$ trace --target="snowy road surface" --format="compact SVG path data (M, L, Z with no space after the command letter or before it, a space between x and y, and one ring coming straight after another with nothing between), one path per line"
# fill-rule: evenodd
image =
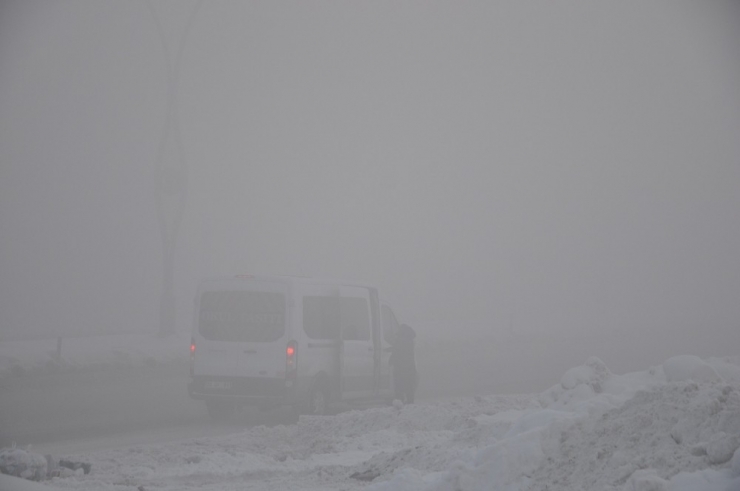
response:
M92 473L53 479L52 484L60 489L83 490L269 490L327 489L334 490L533 490L566 491L581 490L738 491L740 481L740 358L707 360L686 356L672 358L645 371L616 376L597 358L590 358L585 364L567 370L556 385L538 394L461 397L438 402L350 411L327 417L302 417L296 425L254 426L228 434L130 445L103 450L71 451L63 457L92 464Z
M35 444L70 439L88 438L164 426L180 426L194 423L204 418L202 408L188 397L185 385L187 368L181 365L167 365L158 367L106 368L91 370L65 371L4 378L0 379L2 395L0 399L0 446L6 446L12 441Z
M20 377L5 377L0 380L0 448L9 446L14 442L23 447L31 443L38 452L56 454L62 449L88 451L122 445L169 441L187 438L228 434L253 425L273 425L285 422L289 416L286 411L263 412L249 408L242 411L228 424L212 422L207 415L203 403L189 398L186 387L188 379L187 368L184 364L168 364L159 366L139 367L104 367L97 370L82 369L78 371L36 374Z

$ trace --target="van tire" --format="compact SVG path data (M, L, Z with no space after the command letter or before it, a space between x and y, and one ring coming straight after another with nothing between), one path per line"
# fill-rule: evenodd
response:
M236 409L236 405L232 401L214 400L206 400L206 405L209 416L216 421L228 421L234 413Z
M307 408L307 414L314 415L324 415L328 414L329 393L324 384L319 383L310 391Z

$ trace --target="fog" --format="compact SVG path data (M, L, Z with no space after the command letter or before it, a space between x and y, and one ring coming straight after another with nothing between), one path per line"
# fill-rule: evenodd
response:
M523 355L558 357L557 347L585 340L593 354L621 359L662 342L661 356L682 353L713 355L736 354L740 333L740 137L740 7L734 2L523 3L519 2L203 2L52 2L6 1L0 11L0 339L158 331L164 255L157 211L157 168L174 169L187 178L182 221L175 235L173 278L178 332L190 331L194 290L199 278L242 273L299 275L350 279L377 284L400 320L413 326L423 341L456 337L524 343ZM172 235L180 194L163 194L163 215Z

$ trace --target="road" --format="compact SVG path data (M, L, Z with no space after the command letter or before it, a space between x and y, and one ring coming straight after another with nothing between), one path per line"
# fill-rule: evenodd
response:
M261 424L272 425L287 421L288 412L274 411L269 413L247 408L228 423L213 423L207 415L203 403L189 398L186 387L188 379L187 366L182 364L160 366L84 369L76 371L14 376L0 379L0 448L9 446L14 442L20 446L30 445L38 453L54 453L62 449L66 452L89 450L115 445L149 443L232 433L246 427Z
M121 446L168 442L176 440L230 434L255 425L275 425L291 420L288 411L261 412L254 408L246 408L228 423L215 423L207 416L204 403L189 398L186 387L189 378L187 362L163 365L117 368L105 367L8 375L0 378L0 449L15 442L20 446L32 445L38 453L72 453ZM537 340L502 343L468 342L420 345L417 349L421 380L417 401L422 402L444 397L467 396L478 394L539 392L556 383L567 369L584 362L589 355L598 354L617 373L624 373L626 368L644 369L675 354L677 347L642 336L639 343L629 336L609 340L608 346L584 339L566 340L557 343ZM694 352L702 356L713 353L697 340Z
M108 449L114 447L161 443L193 438L218 436L233 433L255 425L270 426L292 422L291 414L286 407L266 412L253 407L243 408L227 422L215 422L208 416L203 402L190 399L187 393L188 366L184 363L166 365L116 368L109 367L87 368L77 370L16 375L0 378L0 449L15 443L23 448L29 445L37 453L57 455ZM435 398L427 392L420 394L419 400Z
M245 408L228 423L214 423L208 416L203 402L190 399L185 388L189 378L187 362L135 367L104 367L22 374L17 374L0 378L0 449L15 443L21 446L31 445L39 453L87 451L115 446L143 444L232 433L254 425L274 425L291 421L289 412L285 410L262 412L254 408ZM447 346L439 354L429 347L420 350L428 355L418 358L421 380L418 397L419 402L445 397L492 393L506 393L538 391L556 382L553 373L563 373L563 369L541 366L535 361L543 359L531 356L534 347L527 345L527 356L514 349L501 350L492 357L488 346L474 346L477 351Z

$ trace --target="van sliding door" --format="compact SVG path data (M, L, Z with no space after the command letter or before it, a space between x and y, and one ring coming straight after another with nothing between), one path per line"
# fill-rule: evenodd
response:
M371 396L375 389L375 379L374 346L373 342L369 291L367 288L342 286L341 290L340 303L340 328L342 340L342 380L343 398L350 399Z

